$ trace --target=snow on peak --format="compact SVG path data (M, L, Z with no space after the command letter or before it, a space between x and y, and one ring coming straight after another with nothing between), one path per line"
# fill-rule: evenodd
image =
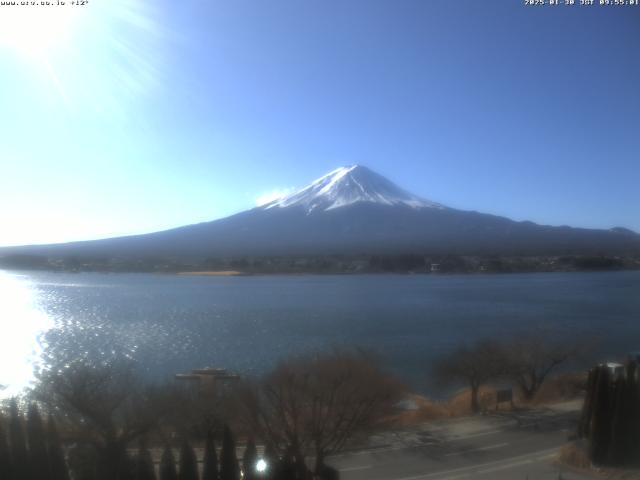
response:
M432 208L441 209L445 207L437 203L420 198L402 189L384 177L363 166L353 165L339 168L321 177L305 187L261 207L262 209L281 208L293 206L303 206L308 213L315 211L325 211L353 204L359 202L364 202L387 205L402 205L414 208Z

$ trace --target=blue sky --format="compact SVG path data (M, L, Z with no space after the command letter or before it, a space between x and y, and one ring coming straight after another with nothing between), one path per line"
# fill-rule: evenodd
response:
M332 0L248 1L93 0L85 7L50 10L0 10L0 154L2 186L0 190L0 245L55 242L147 232L222 217L254 206L259 196L304 184L341 165L363 163L416 194L447 205L557 225L640 228L640 7L526 7L519 1Z

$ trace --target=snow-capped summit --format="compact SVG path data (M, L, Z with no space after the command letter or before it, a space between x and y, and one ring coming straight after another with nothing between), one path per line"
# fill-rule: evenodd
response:
M443 205L416 196L402 189L384 177L366 167L358 165L353 165L339 168L321 177L305 187L298 190L291 194L264 205L262 209L282 208L294 206L303 206L308 213L315 211L326 211L360 202L365 202L386 205L402 205L417 209L425 208L444 209Z
M343 255L387 255L408 254L415 255L601 255L605 253L619 255L637 255L640 250L640 235L624 229L600 230L538 225L532 222L517 222L504 217L446 207L411 194L366 167L348 166L333 171L294 193L260 207L250 209L225 218L143 235L65 244L0 248L0 260L16 254L61 259L72 257L92 259L99 258L116 259L135 260L136 264L145 265L148 258L158 258L170 265L176 262L199 262L226 258Z

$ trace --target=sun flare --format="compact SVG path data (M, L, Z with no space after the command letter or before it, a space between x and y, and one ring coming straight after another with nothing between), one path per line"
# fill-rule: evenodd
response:
M33 4L16 0L16 5L0 5L0 60L4 56L18 60L22 67L19 72L37 83L35 94L42 94L47 101L63 107L64 112L92 111L102 116L123 119L131 118L125 113L137 97L153 92L160 82L161 50L158 46L161 36L157 20L158 11L152 0L91 0L85 4L68 0L45 0L50 5Z
M82 13L83 7L59 6L12 5L14 6L4 6L0 18L0 48L5 48L18 53L32 57L45 57L61 48L72 40L74 27Z

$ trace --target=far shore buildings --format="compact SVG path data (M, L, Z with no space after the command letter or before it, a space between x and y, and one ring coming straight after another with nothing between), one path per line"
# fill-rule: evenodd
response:
M180 373L175 375L176 381L184 382L187 388L195 394L215 394L225 390L228 386L237 382L240 380L240 376L223 368L206 367L201 369L195 369L188 373Z

